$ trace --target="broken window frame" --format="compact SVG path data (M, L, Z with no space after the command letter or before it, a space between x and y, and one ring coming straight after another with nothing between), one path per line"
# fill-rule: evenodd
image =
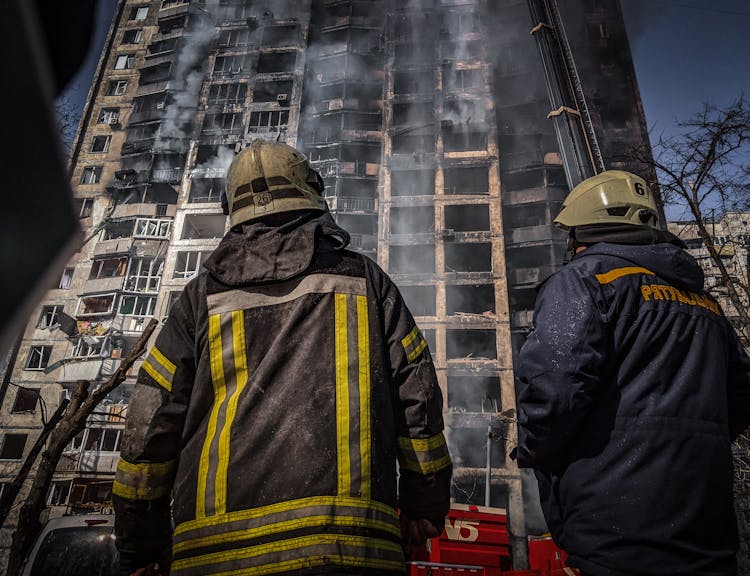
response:
M247 83L241 82L235 83L221 83L211 84L209 88L209 94L207 100L207 105L224 105L240 103L244 102L247 96L248 88Z
M225 178L201 178L199 179L194 179L191 183L190 191L188 199L188 203L217 203L221 201L221 196L225 189ZM204 182L209 182L204 188ZM199 192L204 195L196 195ZM200 183L196 187L196 182ZM206 191L209 194L205 195Z
M103 337L80 336L76 342L72 346L71 352L69 357L78 359L85 358L92 358L97 359L109 356L109 339L107 336Z
M177 253L176 261L173 276L174 279L182 279L189 280L199 273L203 263L210 255L212 251L196 251L181 251ZM184 258L184 263L179 261Z
M127 270L128 260L128 256L102 256L93 259L89 277L90 280L96 279L120 277L125 276Z
M63 311L65 305L57 304L53 305L43 305L37 325L37 328L42 329L48 329L55 325L58 317Z
M114 70L132 70L135 66L135 54L120 54L122 55L117 55L114 64Z
M286 108L277 110L261 110L251 111L247 131L251 133L263 133L278 132L286 130L288 126L289 116L290 110Z
M121 44L124 45L136 45L140 43L142 39L143 35L143 29L133 29L125 30L122 37Z
M65 481L52 481L46 501L46 506L63 506L67 503L70 492L72 481L69 480Z
M60 278L57 288L66 290L70 289L75 269L74 267L66 267L63 271Z
M31 346L29 350L24 368L25 370L36 371L42 371L48 366L52 350L52 345L37 345L35 346Z
M85 295L79 297L77 304L75 317L79 318L80 317L98 317L112 315L117 295L115 292L110 292L106 293L101 293ZM86 311L86 300L90 300L92 299L109 299L110 301L109 306L105 309L101 309L97 311Z
M76 198L74 201L75 210L79 219L83 219L91 217L93 207L94 199L92 198Z
M92 138L90 149L89 151L92 153L104 153L108 152L111 140L111 135L97 135Z
M218 43L219 47L227 48L232 47L247 46L252 44L252 32L246 27L241 28L235 28L221 31Z
M148 14L149 8L146 4L146 6L140 5L142 6L132 6L129 21L141 21L146 20Z
M186 214L183 221L180 240L201 240L218 239L224 236L226 220L226 217L222 214ZM210 235L204 235L204 231L207 227Z
M98 184L101 179L103 168L100 164L99 166L85 166L81 174L80 183L82 185L89 185Z
M212 75L216 77L224 77L238 74L250 70L251 60L250 54L246 53L240 54L230 54L217 56L214 65Z
M113 80L109 82L107 89L106 96L120 96L124 95L127 90L128 84L128 80Z
M124 290L129 292L146 293L158 293L163 272L164 264L164 258L142 257L135 257L130 260L124 286Z
M120 108L115 108L110 107L106 108L101 108L98 119L98 123L102 124L106 124L110 125L119 123L119 118Z
M156 218L136 218L132 234L134 238L159 239L168 239L171 232L172 220Z
M120 299L118 314L125 317L148 318L154 316L156 303L157 299L157 295L136 294L123 294Z
M226 113L206 114L205 117L202 130L207 133L211 132L240 133L244 130L243 114L239 111L234 113Z

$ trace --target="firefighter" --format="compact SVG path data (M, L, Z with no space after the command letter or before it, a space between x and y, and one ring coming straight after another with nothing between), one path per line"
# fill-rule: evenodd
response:
M705 292L703 270L675 236L661 229L654 197L643 179L625 171L609 170L582 182L568 195L554 224L568 233L571 260L541 286L535 308L533 329L519 353L518 436L518 466L535 469L543 512L555 542L569 554L568 565L587 575L730 575L736 573L737 534L732 495L732 442L750 423L750 363L734 331L714 299Z
M237 155L228 170L225 209L232 226L205 264L205 269L185 287L142 365L129 408L121 454L113 490L122 574L154 574L163 550L171 547L171 575L182 576L219 574L401 574L405 571L404 554L442 531L450 500L451 462L443 433L442 398L427 343L394 284L372 260L346 249L350 235L334 223L322 194L325 185L303 154L286 144L256 141Z

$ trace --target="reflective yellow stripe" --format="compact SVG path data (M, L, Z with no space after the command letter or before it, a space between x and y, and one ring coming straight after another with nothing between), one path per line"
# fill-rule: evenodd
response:
M310 556L251 568L243 568L234 570L218 572L212 572L212 576L262 576L268 574L276 574L299 569L317 567L333 563L350 567L378 569L383 570L404 572L404 562L371 558L348 556L337 554L327 554ZM175 573L174 563L171 568L171 572Z
M206 513L205 507L206 491L206 485L208 480L209 460L210 448L216 433L218 414L225 397L226 390L222 357L222 345L220 315L216 314L209 316L209 351L212 380L214 392L214 401L209 420L206 437L202 450L199 464L196 506L196 518L205 517Z
M166 370L172 374L174 374L176 370L176 365L169 360L154 346L151 350L151 354Z
M121 458L118 463L117 469L130 474L161 475L165 475L171 473L176 464L175 460L165 462L153 463L131 463Z
M343 495L350 493L351 480L349 448L349 407L348 372L347 294L335 294L335 347L336 369L336 403L338 470L338 494Z
M304 528L310 528L324 526L341 526L380 530L391 533L398 537L400 533L399 526L395 523L391 524L378 520L352 516L340 516L319 515L278 522L245 530L222 533L178 542L173 547L173 554L186 550L276 534Z
M433 474L447 467L451 464L451 460L449 454L436 460L426 462L420 461L411 461L399 459L399 466L404 469L419 473L423 475Z
M416 325L410 332L407 336L402 339L402 344L405 349L416 339L420 332L418 327Z
M360 451L361 481L360 492L363 498L369 498L371 487L371 407L370 365L369 360L370 352L368 308L366 296L357 296L359 375L359 395L360 405L359 409L360 427Z
M315 496L306 498L276 503L261 507L238 511L216 516L200 518L179 524L173 532L177 535L193 530L232 522L257 518L277 513L292 511L311 506L332 506L336 505L376 510L382 513L389 515L398 521L398 515L395 509L383 503L377 501L345 496Z
M371 537L335 534L315 534L288 539L250 547L222 551L174 561L171 566L171 571L177 571L183 569L261 556L265 554L283 552L309 546L341 545L382 550L398 553L402 552L401 545L393 542ZM271 565L266 565L244 568L242 574L253 574L252 570L263 570Z
M116 480L113 482L112 493L120 497L132 500L153 500L169 494L171 490L171 486L167 485L163 485L152 487L128 486Z
M610 283L624 276L638 274L655 275L654 272L642 267L624 267L620 268L614 269L606 273L596 274L596 277L600 284L605 284Z
M170 393L172 388L172 383L169 381L162 375L153 368L147 359L143 362L141 366L144 370L150 376L162 387Z
M444 434L440 433L426 439L422 439L403 437L398 437L397 441L400 447L406 450L417 451L427 451L438 448L446 444Z
M248 374L246 356L246 346L243 311L233 311L232 316L233 344L236 383L234 391L228 402L227 412L224 424L220 433L218 453L219 453L218 468L215 483L216 502L215 514L223 514L226 510L226 497L228 468L230 456L230 430L236 415L238 400L248 381Z
M420 343L418 344L416 348L407 354L407 361L412 362L419 357L424 350L427 346L426 340L422 339Z

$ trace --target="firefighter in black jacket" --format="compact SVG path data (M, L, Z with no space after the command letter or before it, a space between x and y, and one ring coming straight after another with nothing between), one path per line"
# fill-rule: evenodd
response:
M284 144L255 141L235 158L228 171L226 208L232 226L199 275L186 286L141 368L129 409L120 461L113 490L122 574L153 572L163 550L171 547L171 575L253 574L399 574L405 571L403 547L418 545L441 532L449 506L451 463L443 434L442 399L427 344L394 284L372 260L346 249L350 236L335 224L322 197L323 181L300 152Z
M674 236L660 229L654 200L644 180L632 174L613 170L583 181L571 192L554 224L569 232L572 260L542 286L535 306L534 327L520 353L519 428L518 465L536 469L543 512L554 539L569 555L568 565L594 576L668 575L730 575L736 573L737 532L732 497L732 457L729 444L750 424L750 363L734 332L715 300L704 291L702 270Z

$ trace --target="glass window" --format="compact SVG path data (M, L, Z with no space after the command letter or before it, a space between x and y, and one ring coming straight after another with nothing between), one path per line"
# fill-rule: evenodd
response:
M109 82L106 94L108 96L118 96L122 95L126 92L127 88L127 81L123 80L117 80L115 81L111 81Z
M148 14L148 6L136 6L131 9L130 20L142 21L146 19Z
M126 54L117 56L114 68L117 70L121 70L130 69L134 68L134 63L135 59L134 55L130 54Z
M29 351L26 364L25 369L30 370L42 370L48 366L49 361L52 349L52 346L32 346Z
M80 182L80 184L95 184L99 182L101 178L102 170L102 166L86 166L83 170Z
M36 327L43 329L49 328L57 323L59 314L63 309L63 305L52 305L48 306L43 306L39 321Z
M97 316L111 314L113 310L115 297L115 293L101 294L81 297L78 304L76 316Z
M112 525L108 526L93 526L55 529L47 533L33 561L30 576L44 576L53 574L57 576L75 576L81 574L95 574L99 576L116 576L119 572L117 565L117 555Z
M211 252L205 251L191 251L189 252L180 252L177 254L177 258L174 275L174 278L188 279L198 274L200 270L202 263L210 256Z
M163 270L163 259L159 258L132 258L128 275L125 284L125 290L133 292L149 292L154 293L158 291Z
M110 124L115 124L119 122L119 108L103 108L100 112L98 120L99 123Z
M74 201L76 212L79 218L81 219L90 217L93 206L93 199L89 198L79 198Z
M57 288L62 289L69 289L71 284L74 272L74 267L66 267L63 272L58 285Z
M123 35L122 40L122 44L137 44L141 41L143 30L141 29L136 29L134 30L126 30Z
M94 153L103 153L108 151L109 146L111 138L108 134L107 136L94 136L92 140L90 151Z
M155 307L156 296L147 296L123 295L121 298L119 312L121 315L134 316L153 316Z

